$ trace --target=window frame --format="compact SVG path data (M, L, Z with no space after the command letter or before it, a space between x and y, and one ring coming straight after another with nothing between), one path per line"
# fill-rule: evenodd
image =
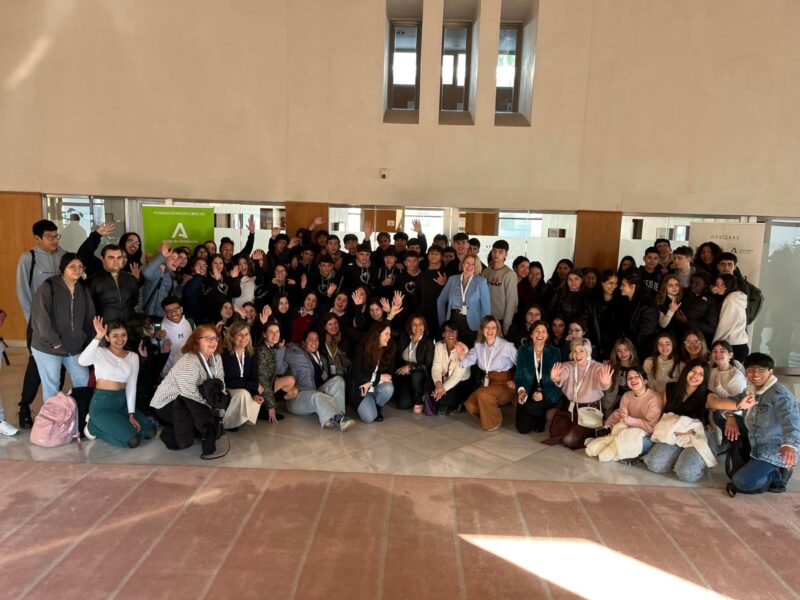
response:
M514 85L512 91L512 111L510 112L497 110L497 91L499 87L497 84L497 74L495 70L495 114L515 114L519 112L519 99L521 71L521 56L522 34L523 24L516 22L501 22L498 31L498 49L497 56L500 56L499 40L501 31L505 29L513 29L516 31L515 60L515 66Z
M388 110L407 111L419 111L420 89L421 44L422 25L422 21L404 20L392 20L390 25L389 63L388 76ZM395 46L396 28L416 27L417 31L416 44L414 52L416 53L416 71L414 99L415 105L415 109L410 109L406 107L400 108L394 107L394 68ZM401 50L398 52L409 53L409 51Z
M472 38L474 23L467 21L444 21L442 25L442 39L439 64L440 69L439 76L440 97L439 102L439 112L452 112L456 113L469 112L469 96L471 81L470 75L472 60ZM447 109L443 108L444 84L442 77L443 63L445 55L449 55L453 56L453 80L455 83L448 84L453 87L457 87L457 81L458 51L445 51L445 29L452 28L466 29L467 36L466 40L465 59L464 97L463 108L460 112L458 109Z

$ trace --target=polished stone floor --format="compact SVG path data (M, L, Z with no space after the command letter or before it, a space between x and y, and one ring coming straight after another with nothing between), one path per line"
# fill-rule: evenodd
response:
M443 599L544 598L799 598L800 574L794 558L800 551L800 494L726 497L721 465L697 485L682 484L674 476L652 474L641 465L601 464L581 452L539 444L544 435L522 437L514 430L509 409L500 432L484 433L469 414L429 418L387 408L384 423L359 424L349 432L321 430L315 418L288 417L277 426L261 422L230 434L231 452L219 461L201 461L198 446L173 453L155 439L134 450L115 448L96 440L49 450L30 444L28 432L0 440L0 598L140 598ZM0 390L9 420L14 422L25 353L12 349L12 367L0 370ZM800 491L800 483L791 481L790 492Z
M429 417L386 407L384 423L359 424L346 433L320 429L317 418L289 416L279 424L258 423L229 434L231 449L226 457L213 461L213 466L276 469L294 469L345 472L599 483L633 485L693 487L679 481L675 476L650 473L642 464L631 466L615 463L600 463L583 452L540 444L546 434L519 435L514 428L512 407L504 408L504 425L498 432L488 433L481 430L475 419L466 413L440 417ZM49 449L31 445L27 431L12 438L0 437L0 459L48 461L101 464L112 463L207 466L211 463L201 460L199 445L182 451L170 451L158 440L151 440L134 450L113 447L101 441L84 441L82 450L75 445ZM12 348L12 367L0 371L0 390L9 420L16 423L16 405L25 353ZM726 480L722 465L718 465L696 486L722 488ZM800 491L800 477L790 481L790 491Z
M800 494L741 496L731 500L717 490L592 484L185 466L101 465L0 460L0 597L52 600L109 598L230 599L375 599L644 598L797 598L800 580L795 558L800 547Z

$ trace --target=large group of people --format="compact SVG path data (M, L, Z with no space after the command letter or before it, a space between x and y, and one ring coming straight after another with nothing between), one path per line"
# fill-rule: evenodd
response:
M544 441L627 462L642 460L652 472L673 472L683 481L698 481L728 446L747 444L741 466L732 475L729 493L785 489L800 441L800 415L794 398L774 377L771 357L750 350L748 327L761 307L763 296L737 269L737 256L708 241L695 250L659 239L638 260L626 255L616 269L600 270L561 258L549 276L536 257L509 257L509 243L499 239L484 257L478 240L462 233L435 236L430 244L417 220L412 234L380 232L372 245L373 229L365 222L365 237L326 232L319 217L291 237L274 228L266 249L254 249L255 223L249 220L247 241L238 253L229 237L191 247L160 246L155 256L144 257L139 234L124 232L118 244L99 245L114 226L101 224L74 253L61 249L57 225L46 219L33 224L34 247L19 258L16 289L28 326L29 359L20 400L19 425L32 427L31 405L40 385L45 401L61 389L67 371L75 388L94 387L84 435L131 449L157 434L169 449L186 448L200 438L204 457L214 455L221 428L230 432L262 419L276 424L284 418L279 407L296 416L316 415L322 428L346 431L358 423L383 422L383 407L392 401L398 409L440 416L467 410L487 432L502 427L504 406L511 405L518 433L546 432ZM227 400L222 411L209 398L209 381L218 381ZM0 433L12 435L17 429L2 418Z

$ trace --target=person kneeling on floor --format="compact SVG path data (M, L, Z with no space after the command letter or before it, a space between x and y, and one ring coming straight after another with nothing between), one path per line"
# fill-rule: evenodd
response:
M87 422L84 432L87 438L92 439L99 438L113 445L134 448L139 446L142 439L149 439L155 436L155 428L152 422L140 411L136 409L136 393L139 368L139 357L136 353L124 350L129 336L125 327L116 321L105 325L101 316L95 316L92 322L97 335L78 357L79 364L86 367L94 365L96 381L95 390L91 400ZM107 343L107 347L99 347L102 340Z
M201 395L200 385L211 377L224 381L224 371L220 354L219 336L216 329L210 325L201 325L193 331L182 350L183 354L168 373L155 392L151 405L156 411L157 416L166 424L161 433L161 439L169 449L176 450L193 446L196 433L201 436L204 456L213 455L216 450L216 424L213 410Z
M764 353L752 353L743 361L748 382L748 389L728 400L724 400L712 393L709 398L709 407L726 410L746 409L744 421L750 446L749 460L745 457L746 462L732 474L732 480L725 489L732 498L738 492L746 493L783 492L792 474L797 458L797 450L800 445L800 412L795 398L789 390L777 380L773 372L774 360Z

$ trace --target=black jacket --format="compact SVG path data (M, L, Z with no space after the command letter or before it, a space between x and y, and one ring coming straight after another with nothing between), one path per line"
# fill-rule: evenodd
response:
M104 318L104 322L117 321L126 322L134 315L139 296L139 288L138 283L134 276L127 272L121 270L116 281L110 272L101 269L88 280L88 287L95 306L96 313Z
M429 335L425 334L420 340L415 352L417 361L414 366L414 370L423 370L427 373L430 373L431 368L434 356L434 343L432 339ZM399 337L399 345L396 352L396 368L411 364L402 359L402 354L409 346L411 338L404 330Z
M635 299L628 304L627 317L623 326L623 335L631 340L634 344L639 356L649 356L652 352L652 342L658 328L658 312L655 306L643 300Z
M33 299L31 311L32 347L46 354L65 356L73 356L81 353L94 334L93 319L95 315L94 305L90 294L81 280L77 281L74 288L74 294L70 293L61 276L57 275L46 280L38 289Z

